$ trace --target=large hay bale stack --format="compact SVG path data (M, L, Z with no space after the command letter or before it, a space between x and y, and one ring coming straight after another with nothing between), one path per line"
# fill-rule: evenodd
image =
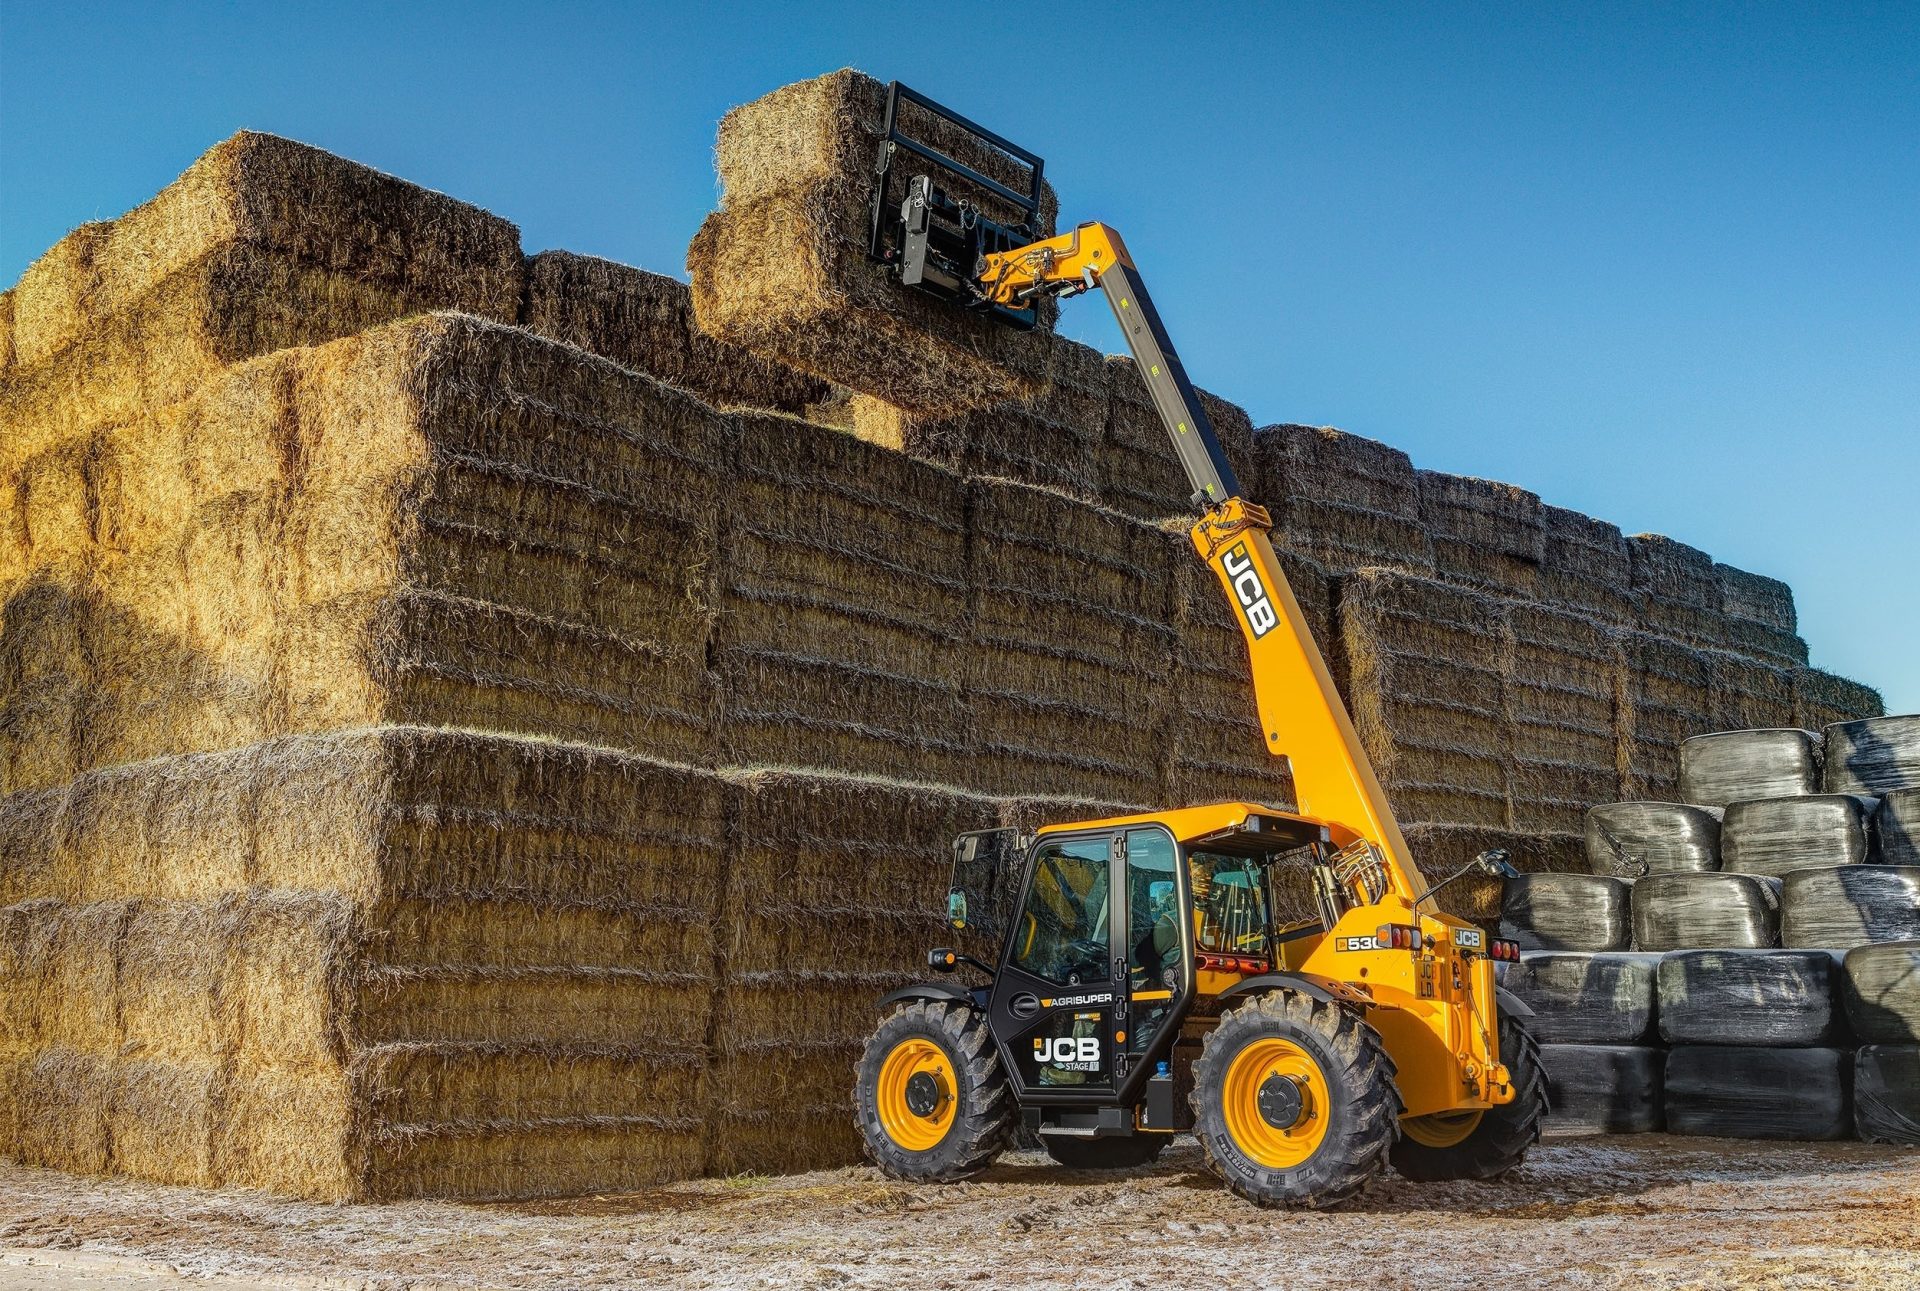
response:
M868 210L883 119L885 86L851 69L782 88L730 112L721 122L716 162L722 187L722 208L708 217L688 250L696 318L709 335L917 413L941 416L1038 394L1046 382L1050 348L1045 331L1022 332L916 292L903 290L868 258ZM902 104L903 130L1018 192L1028 187L1027 169L1008 155L958 135L914 105ZM946 185L1001 223L1017 223L1018 212L988 190L957 181ZM1058 206L1048 189L1039 219L1041 236L1051 236ZM916 160L903 152L895 163L903 175L916 173Z
M1160 529L1037 487L983 479L972 482L969 675L966 684L976 751L966 787L998 794L1062 794L1146 804L1162 798L1170 679L1175 654L1173 550Z
M1409 457L1398 449L1337 430L1289 424L1263 427L1255 433L1249 478L1243 482L1272 514L1274 545L1301 553L1339 574L1363 567L1381 567L1428 574L1435 568L1432 543L1420 515L1418 485Z
M1593 620L1519 601L1508 610L1513 642L1511 674L1506 691L1513 760L1509 778L1510 824L1519 831L1571 834L1582 830L1585 811L1592 805L1616 800L1619 789L1615 709L1620 646L1616 634Z
M511 1196L646 1183L698 1172L704 1160L703 1067L728 789L717 777L624 754L493 736L388 727L298 738L99 771L62 788L0 799L9 956L0 967L0 1005L17 1071L7 1154L28 1162L193 1183L247 1185L308 1197Z
M909 772L922 780L961 783L971 776L972 732L964 692L969 651L967 485L958 475L837 432L785 417L742 416L728 490L732 499L720 557L721 607L712 646L725 760L738 765L782 765L874 774Z
M1425 470L1416 472L1421 519L1430 533L1438 577L1482 587L1510 596L1531 596L1537 590L1544 551L1540 498L1529 491L1498 482Z
M548 251L528 259L525 301L518 321L529 330L612 360L622 366L685 389L716 407L748 407L801 415L833 398L830 384L704 334L694 320L690 287L674 279L607 260L561 251Z
M713 1031L712 1171L726 1173L848 1164L860 1159L852 1106L852 1067L873 1025L875 999L919 975L918 953L953 936L943 917L952 838L961 831L997 825L1002 804L961 793L888 781L768 771L731 776L739 790L727 838L726 886L720 905L719 991Z
M1668 639L1643 633L1629 633L1622 638L1621 670L1618 679L1621 794L1624 798L1647 801L1677 801L1680 742L1689 736L1715 729L1711 719L1711 662L1704 654Z
M1565 508L1545 505L1540 507L1542 550L1538 587L1539 599L1611 624L1633 623L1636 608L1630 548L1619 527Z
M516 227L479 209L298 143L245 131L214 148L151 201L113 221L83 225L34 262L11 292L13 362L0 393L0 419L16 452L25 453L182 397L221 366L290 346L320 343L417 312L452 308L512 323L517 316L524 277Z
M1641 534L1628 537L1636 598L1636 621L1640 629L1699 648L1716 648L1727 638L1726 617L1721 610L1721 584L1711 555L1659 534Z
M1101 460L1111 390L1110 365L1097 350L1058 338L1053 343L1049 385L1042 394L950 416L919 415L866 395L852 399L852 431L859 438L945 466L958 473L1008 479L1048 487L1086 501L1101 502L1103 479Z
M1342 644L1349 680L1349 705L1359 734L1401 822L1500 827L1507 825L1512 728L1506 712L1512 652L1508 604L1453 585L1370 568L1340 580L1338 607Z

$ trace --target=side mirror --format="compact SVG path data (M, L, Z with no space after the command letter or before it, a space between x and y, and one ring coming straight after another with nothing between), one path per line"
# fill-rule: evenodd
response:
M935 948L928 953L927 964L930 970L938 972L952 972L960 959L954 950L947 948Z
M1506 849L1494 848L1480 853L1476 858L1474 864L1477 869L1488 876L1507 879L1520 877L1519 871L1509 861L1510 854Z
M948 921L955 930L963 930L967 927L968 909L966 894L960 888L953 888L948 895Z

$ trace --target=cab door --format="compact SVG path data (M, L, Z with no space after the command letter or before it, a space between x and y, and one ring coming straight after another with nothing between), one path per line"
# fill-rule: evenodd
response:
M1124 847L1122 832L1101 831L1043 837L1036 842L989 1003L990 1024L1005 1066L1020 1089L1023 1102L1102 1102L1111 1099L1117 1076L1115 1031L1124 1029L1125 952L1117 931L1126 927L1122 885L1115 881Z

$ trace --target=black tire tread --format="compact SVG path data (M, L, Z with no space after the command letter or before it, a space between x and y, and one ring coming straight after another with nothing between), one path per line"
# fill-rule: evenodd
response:
M1428 1147L1403 1134L1390 1154L1395 1170L1406 1179L1421 1182L1497 1179L1517 1167L1541 1136L1541 1126L1548 1110L1546 1075L1535 1037L1514 1017L1502 1017L1499 1026L1500 1050L1515 1087L1515 1099L1485 1112L1474 1132L1459 1144L1443 1148Z
M881 1020L856 1065L855 1123L868 1158L886 1177L919 1182L954 1182L976 1175L990 1166L1011 1140L1019 1115L1013 1092L1000 1064L983 1013L965 1004L918 1000L903 1005ZM953 1127L939 1144L924 1152L910 1152L895 1143L882 1125L874 1097L880 1069L888 1052L915 1034L940 1043L954 1061L959 1105Z
M1353 1199L1384 1171L1390 1149L1397 1136L1402 1104L1394 1079L1395 1067L1378 1033L1354 1012L1295 990L1272 990L1227 1011L1207 1037L1194 1067L1194 1087L1189 1099L1195 1115L1195 1133L1209 1169L1235 1194L1262 1207L1329 1208ZM1227 1066L1246 1041L1260 1035L1309 1033L1332 1057L1339 1070L1325 1072L1331 1085L1337 1079L1346 1086L1345 1112L1350 1123L1339 1144L1329 1140L1318 1153L1290 1171L1269 1171L1220 1146L1228 1134L1215 1108Z

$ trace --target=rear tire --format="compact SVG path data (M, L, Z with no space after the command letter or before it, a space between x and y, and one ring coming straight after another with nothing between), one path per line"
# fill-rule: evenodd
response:
M963 1004L921 1001L904 1005L881 1021L856 1067L856 1121L868 1158L888 1177L925 1182L953 1182L984 1171L1004 1148L1017 1122L1014 1098L991 1041L983 1013Z
M1398 1173L1414 1181L1487 1180L1502 1176L1518 1166L1540 1137L1540 1126L1548 1108L1545 1073L1534 1038L1515 1017L1501 1017L1499 1032L1500 1051L1516 1092L1512 1102L1463 1117L1431 1116L1403 1120L1400 1138L1392 1152L1391 1162ZM1470 1117L1478 1117L1469 1127L1466 1123Z
M1068 1168L1094 1170L1131 1168L1147 1165L1156 1160L1171 1139L1172 1135L1155 1133L1093 1139L1073 1138L1044 1134L1040 1136L1043 1148L1054 1161Z
M1394 1067L1377 1032L1354 1012L1284 988L1265 994L1224 1013L1196 1059L1190 1104L1195 1115L1195 1133L1209 1166L1235 1194L1262 1206L1329 1207L1353 1198L1383 1171L1397 1133L1401 1104L1393 1079Z

